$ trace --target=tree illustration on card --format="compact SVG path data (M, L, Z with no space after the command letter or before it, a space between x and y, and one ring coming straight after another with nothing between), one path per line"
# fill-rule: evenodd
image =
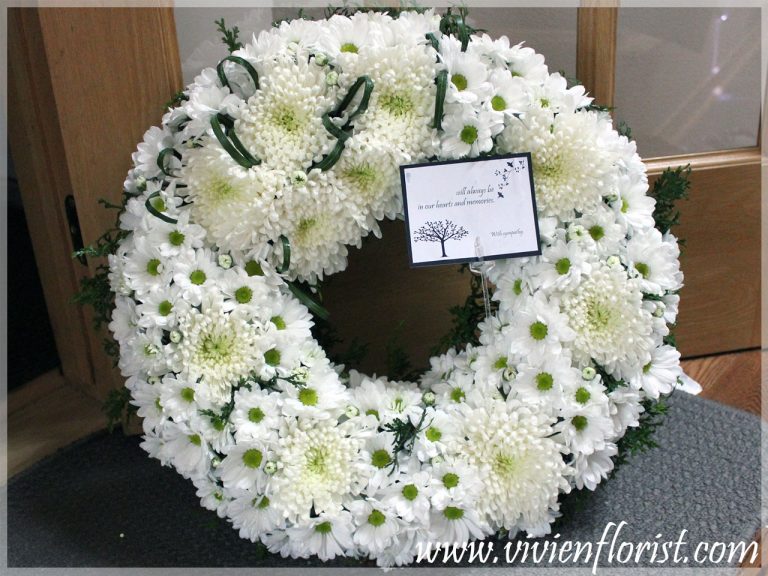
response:
M413 242L440 242L442 253L441 257L447 257L445 246L446 242L450 240L459 240L470 234L467 230L461 226L450 220L446 220L428 221L417 230L415 232L413 236Z

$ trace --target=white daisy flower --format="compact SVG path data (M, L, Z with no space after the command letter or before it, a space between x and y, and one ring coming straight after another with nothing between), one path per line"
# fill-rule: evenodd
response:
M199 407L195 400L195 393L194 384L177 378L173 375L166 375L158 386L161 390L160 395L160 402L163 408L163 412L169 417L176 422L181 422L188 421L192 415L196 413Z
M340 381L336 372L328 368L316 368L308 371L307 379L298 386L290 382L281 381L281 387L284 393L283 410L284 415L318 419L335 418L340 416L350 401L350 397L347 391Z
M355 546L352 536L354 528L352 515L345 509L334 515L321 514L300 525L287 528L288 539L302 544L308 555L315 555L322 561L331 560L338 556L345 557L353 554Z
M139 298L141 303L136 307L136 311L139 317L138 325L145 328L150 328L156 326L169 330L175 327L177 323L177 319L178 307L185 308L184 303L181 297L181 289L176 285L169 286L149 291Z
M618 451L617 446L613 443L607 443L603 449L589 454L577 453L570 465L574 470L574 480L575 486L579 489L586 488L593 491L601 481L607 479L609 474L614 469L614 464L613 457L617 455Z
M236 391L234 397L234 409L231 415L231 421L235 431L234 435L236 442L260 441L265 442L273 440L280 423L282 400L281 395L273 391L259 389L254 387L250 390L244 387Z
M519 355L540 358L548 358L552 354L559 354L562 349L562 343L572 341L576 335L573 329L569 326L567 317L561 314L556 302L549 302L542 292L537 292L532 298L528 298L523 307L515 313L514 323L507 328L512 347Z
M262 492L265 488L268 476L264 472L264 465L268 459L271 459L271 453L264 444L251 441L249 442L241 442L231 447L225 458L221 462L217 469L225 488Z
M460 41L452 36L441 36L440 41L440 48L439 57L448 72L448 89L446 93L446 103L456 102L463 104L472 104L479 103L489 98L493 91L493 87L489 80L488 69L478 56L469 51L462 53Z
M574 389L579 379L579 371L572 367L570 357L566 355L551 357L540 357L534 360L525 361L518 366L518 373L514 382L510 387L510 394L528 404L535 405L540 405L542 410L546 411L561 408L566 391Z
M458 159L466 157L477 157L480 153L489 152L493 147L493 141L492 136L503 129L503 120L500 121L499 116L491 111L485 110L478 111L469 106L455 105L447 105L446 110L446 115L443 121L443 131L440 154L443 158Z
M487 523L481 519L479 515L473 508L453 505L440 509L432 509L429 532L429 541L434 542L462 545L468 543L470 539L481 539L493 532Z
M200 498L202 506L208 510L215 511L220 518L225 518L228 514L228 506L231 500L225 495L225 490L208 476L193 479L193 482L196 488L196 495Z
M668 394L673 390L682 375L682 370L680 366L680 352L672 346L665 345L654 349L651 353L651 361L645 365L637 376L630 381L633 385L641 387L647 396L654 399L658 399L660 395Z
M646 293L662 295L667 291L679 290L682 286L682 273L679 266L679 249L675 238L665 241L658 230L652 228L648 230L635 233L627 243L626 262L631 275L639 279L641 290Z
M186 478L194 479L205 476L209 470L211 458L210 450L201 435L191 430L187 425L168 422L163 427L162 434L163 444L159 452L161 459L170 461L179 473Z
M563 414L564 419L554 427L557 431L562 433L564 441L571 451L588 454L605 449L606 439L612 435L614 424L608 413L608 407L599 405L587 405L575 410L569 410Z
M402 526L402 522L393 511L375 500L370 499L364 500L358 499L351 502L348 506L356 527L353 537L355 543L363 553L375 555L383 551L391 545Z
M382 487L380 491L382 502L406 522L410 524L415 523L425 526L428 524L431 507L430 499L433 492L432 480L428 471L417 471L419 472L398 475L387 485Z
M272 504L270 498L265 494L247 490L236 490L234 498L227 504L227 515L232 521L233 527L239 531L239 536L252 542L257 542L263 535L283 526L285 522L280 513Z
M217 266L215 257L212 250L205 248L183 253L174 259L172 266L174 283L178 286L184 299L194 306L200 306L203 299L218 282L222 274L222 270Z
M126 385L130 384L131 396L130 404L137 407L137 414L141 419L142 426L145 434L149 434L159 428L166 419L161 402L160 397L162 389L159 384L153 385L140 379L134 378L130 378Z
M656 202L654 198L647 195L648 187L647 177L644 172L638 173L630 173L619 176L617 184L619 193L616 201L612 203L618 221L635 230L641 230L653 228L654 224L653 213Z

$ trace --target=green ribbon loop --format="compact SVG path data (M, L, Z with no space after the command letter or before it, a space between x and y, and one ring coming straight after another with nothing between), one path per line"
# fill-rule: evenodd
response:
M226 87L233 93L235 93L227 78L224 66L227 61L232 62L241 66L244 68L251 78L255 86L255 90L259 90L259 75L253 66L246 60L237 56L229 55L220 61L217 66L216 71L222 86Z
M332 151L320 161L313 164L309 170L316 169L327 171L338 162L345 147L345 143L351 136L350 130L353 120L367 110L374 87L373 81L367 76L360 76L350 88L345 96L333 111L323 115L322 120L324 127L337 141ZM357 107L349 116L343 127L340 127L331 120L342 116L361 88L363 88L363 94Z
M172 155L181 161L182 156L179 152L172 148L164 148L159 154L157 158L157 165L165 176L173 177L173 174L169 172L168 166L170 165L165 161L170 153Z
M328 320L330 316L328 310L321 305L305 292L293 283L289 283L288 286L291 291L298 300L303 304L316 316L324 320Z
M439 42L434 34L435 33L430 32L425 35L426 38L430 43L434 50L439 52Z
M217 139L233 160L241 166L247 169L260 164L261 160L251 154L237 137L234 130L234 121L226 115L221 114L217 114L211 117L211 126Z
M275 269L279 274L283 274L288 270L290 266L291 252L291 247L290 242L287 237L281 235L280 238L282 244L283 252L283 257L281 266Z
M436 83L437 87L436 94L435 110L433 122L433 127L438 130L442 130L442 122L445 99L447 90L448 76L448 70L441 70L436 79Z
M161 212L154 207L151 202L153 199L160 196L160 192L158 191L153 193L149 196L145 202L145 206L148 211L154 216L166 222L171 224L175 224L179 221L166 215Z

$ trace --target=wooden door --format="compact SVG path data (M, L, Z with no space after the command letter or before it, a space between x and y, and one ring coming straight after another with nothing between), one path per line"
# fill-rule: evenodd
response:
M692 186L689 200L680 203L681 223L675 234L685 242L681 258L685 281L676 331L679 349L685 358L760 347L761 290L760 277L761 253L761 155L760 140L756 129L754 146L722 150L715 145L707 152L646 158L651 184L665 168L690 165ZM619 19L633 16L620 10L618 2L592 2L598 6L613 4L613 7L583 7L579 10L578 76L600 103L613 108L616 99L617 43L623 40L617 36ZM647 86L647 98L652 99L655 91L671 89L676 78L664 78L664 85ZM707 110L691 108L682 117L685 123L698 122ZM658 11L649 17L658 23L666 14ZM724 58L729 66L740 65L732 58ZM730 70L717 68L712 74L727 74ZM760 124L759 109L754 118L755 127ZM723 23L729 18L727 9L721 16ZM705 28L695 34L710 34Z
M115 8L13 8L8 10L9 120L9 142L18 172L22 196L65 381L99 399L123 382L102 347L106 332L92 328L92 311L78 307L72 301L83 275L93 275L101 262L89 260L84 265L73 259L72 218L67 218L66 198L73 200L84 244L93 243L114 221L115 215L98 204L100 198L119 204L124 179L131 162L131 154L147 128L159 122L166 102L180 88L181 80L173 14L170 8L119 9Z

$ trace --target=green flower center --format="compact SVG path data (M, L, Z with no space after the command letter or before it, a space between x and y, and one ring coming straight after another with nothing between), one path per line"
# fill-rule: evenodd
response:
M588 420L585 416L581 415L576 415L571 419L572 424L577 431L583 431L587 426Z
M281 356L280 352L277 348L272 348L264 353L264 359L266 363L270 366L274 367L280 365Z
M269 507L271 502L267 496L263 496L256 505L256 508L261 509L265 509Z
M307 460L307 470L318 475L324 475L326 472L326 452L320 448L314 447L310 449Z
M146 270L149 275L153 276L158 276L161 271L161 261L158 259L152 259L147 262Z
M589 233L593 240L597 242L603 238L605 234L604 228L599 225L594 225L588 229Z
M587 304L587 318L591 328L596 331L601 331L607 328L611 322L613 317L613 312L610 306L596 299L591 299Z
M502 454L497 454L493 462L493 468L499 475L509 477L513 475L517 468L518 460L510 455L501 453Z
M478 131L476 127L471 125L467 125L463 127L460 133L460 139L465 143L471 145L477 140L478 136Z
M257 449L249 449L243 453L242 459L244 464L246 467L254 469L259 467L262 461L263 457L262 452Z
M468 80L464 75L460 74L453 74L451 77L451 81L454 85L459 91L464 91L468 86Z
M368 523L376 527L383 525L385 523L386 519L385 515L380 511L375 509L368 515Z
M344 53L353 53L357 54L359 50L357 46L353 43L345 43L340 46L340 51Z
M457 388L453 388L450 394L451 401L458 403L463 401L465 397L465 392L459 387L455 387Z
M185 235L177 230L174 230L168 234L168 239L170 243L174 246L180 246L184 243L185 239Z
M195 395L194 389L190 387L185 387L180 391L180 395L182 399L186 402L190 403L194 401Z
M282 330L286 329L286 323L282 317L280 316L275 316L270 319L270 320L275 326L277 330Z
M412 501L416 499L419 493L418 488L413 484L408 484L403 487L402 492L403 497L408 501Z
M380 106L395 116L400 117L412 112L414 108L413 102L408 94L394 93L387 93L380 96L379 100Z
M373 409L369 409L364 413L367 415L371 415L375 416L378 420L380 417L379 413L377 410Z
M504 98L499 95L495 95L491 100L491 106L494 111L503 111L507 109L507 104Z
M454 520L459 520L463 518L464 514L464 510L452 506L448 506L443 510L443 514L446 519L456 521Z
M213 202L218 203L222 202L235 195L235 189L230 182L224 179L219 178L211 182L207 191L207 195Z
M626 214L629 208L629 205L626 199L624 198L622 198L621 212Z
M500 357L494 362L493 367L496 370L502 370L507 368L508 366L508 358L506 357Z
M239 288L235 292L235 298L238 303L243 304L247 304L252 300L253 292L250 287L244 286Z
M318 401L318 397L317 393L314 389L308 388L304 388L299 391L298 398L301 403L306 406L313 406L317 405Z
M201 446L201 439L199 435L198 434L188 435L188 440L193 444L197 446Z
M516 279L513 285L513 290L514 294L518 296L521 295L522 291L522 279Z
M248 420L253 423L258 424L264 419L265 415L262 410L258 407L254 407L249 410L248 415Z
M351 181L354 187L358 189L365 194L368 195L375 189L378 175L375 169L367 163L364 163L352 166L345 169L343 173L344 177Z
M288 133L294 133L298 131L300 127L300 123L296 116L295 111L289 107L284 105L281 105L274 108L271 114L273 124Z
M438 428L430 426L426 431L425 435L428 440L432 442L436 442L440 440L442 436L442 432Z
M166 210L166 205L163 199L159 197L155 197L151 202L151 204L158 212L162 212Z
M585 404L589 401L591 397L591 393L584 387L579 387L575 393L575 398L577 402L581 404Z
M332 525L330 521L326 521L316 525L314 529L316 533L325 534L330 533L332 529Z
M643 366L642 370L644 374L648 374L649 373L652 366L652 365L650 362Z
M171 313L173 306L170 301L164 299L158 306L158 313L162 316L167 316Z
M531 336L535 340L540 341L546 338L548 331L548 326L544 323L540 321L536 321L530 325L529 331Z
M302 219L299 223L295 232L296 238L300 241L306 241L306 240L317 222L315 218L310 218L306 219Z
M539 391L544 392L551 390L553 386L553 378L551 374L546 372L541 372L535 376L536 386Z
M550 102L549 99L543 98L541 98L540 101L542 107L545 108L546 108L550 106Z
M650 272L650 268L647 264L640 262L634 264L635 269L639 272L644 279L648 279Z
M372 465L377 468L381 469L385 467L391 463L392 459L390 455L386 450L382 449L375 450L372 455L371 460Z
M459 485L459 477L454 473L449 472L442 477L442 481L445 487L449 489L453 488Z
M234 336L223 334L208 334L203 339L198 350L203 360L212 363L225 362L229 359L232 349Z
M261 266L258 262L252 260L247 262L245 266L245 270L248 276L264 276L263 270Z
M197 285L202 285L206 281L207 277L204 271L198 269L190 273L189 278L192 284Z
M555 268L559 275L564 275L568 273L572 264L568 258L561 258L555 263Z

